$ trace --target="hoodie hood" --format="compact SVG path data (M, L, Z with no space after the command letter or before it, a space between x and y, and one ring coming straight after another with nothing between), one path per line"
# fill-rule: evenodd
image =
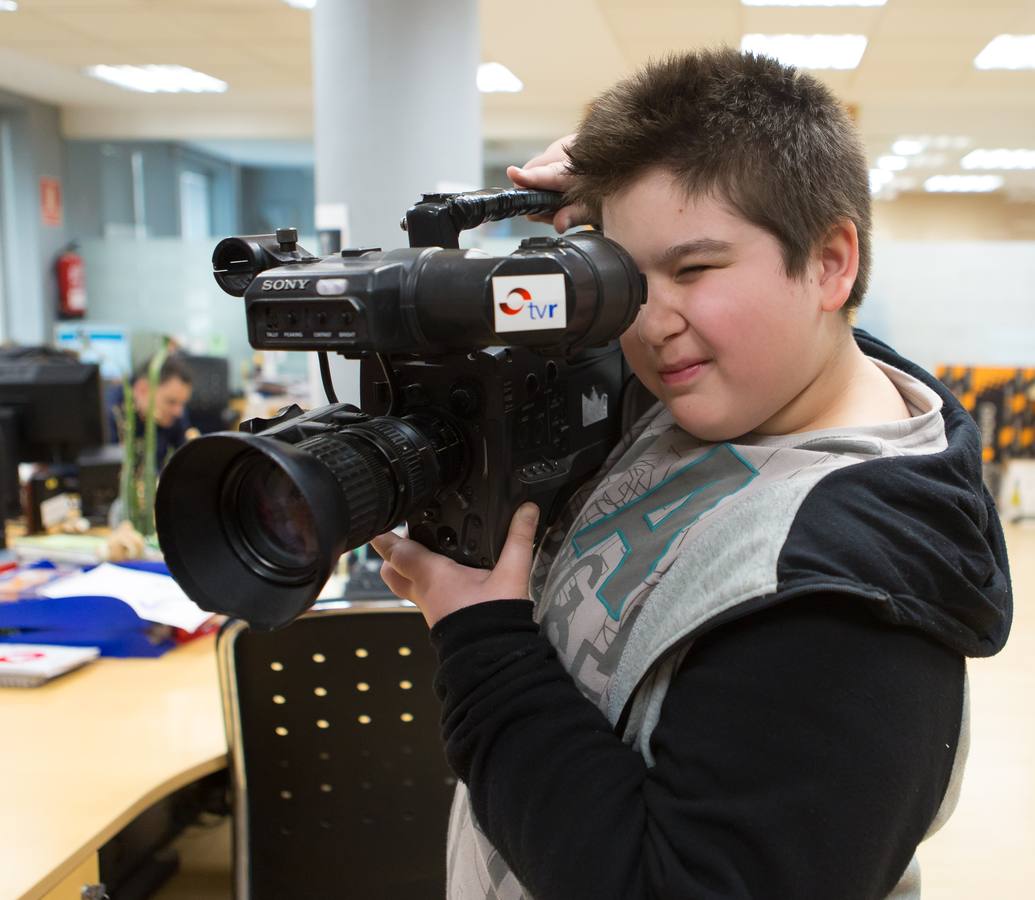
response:
M947 447L939 453L873 459L830 474L812 490L799 509L777 562L778 593L851 584L862 589L877 617L891 624L916 628L967 657L993 656L1006 642L1012 618L1012 594L1005 543L995 505L983 482L980 435L974 420L940 381L858 328L854 334L861 351L900 370L922 382L941 397Z

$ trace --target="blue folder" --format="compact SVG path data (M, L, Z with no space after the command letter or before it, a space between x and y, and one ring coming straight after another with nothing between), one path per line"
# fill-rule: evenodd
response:
M60 598L35 598L0 604L0 643L39 643L72 646L99 646L102 656L123 657L157 657L174 646L169 628L140 618L132 608L119 599L105 596L75 596ZM163 563L135 561L119 564L129 568L161 574L169 574ZM34 567L49 567L49 563L38 563Z

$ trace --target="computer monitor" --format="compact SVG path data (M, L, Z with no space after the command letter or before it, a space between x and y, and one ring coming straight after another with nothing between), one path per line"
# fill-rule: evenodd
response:
M130 338L125 328L80 322L76 323L61 323L55 326L54 347L74 352L80 361L86 363L96 363L100 366L102 379L109 381L118 381L131 375L132 371Z
M23 350L0 353L0 508L5 518L20 513L17 464L26 462L74 464L82 450L104 444L105 438L100 374L98 365L80 363L56 353L43 351L36 354Z
M231 397L229 360L224 357L192 355L184 354L180 357L192 375L192 392L187 408L191 424L203 434L229 429L233 417L229 407Z

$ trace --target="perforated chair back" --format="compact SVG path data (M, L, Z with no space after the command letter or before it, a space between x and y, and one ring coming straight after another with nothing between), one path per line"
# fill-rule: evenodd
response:
M439 705L431 687L435 661L423 618L415 607L395 601L335 604L311 611L280 632L254 632L237 619L226 623L219 636L218 652L234 792L234 856L235 896L240 900L315 898L379 898L426 900L444 896L446 829L455 780L446 764L440 738Z

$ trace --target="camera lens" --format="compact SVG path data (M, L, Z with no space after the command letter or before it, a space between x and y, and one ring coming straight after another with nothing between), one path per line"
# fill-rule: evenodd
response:
M447 418L415 415L404 418L375 417L339 428L318 423L295 431L296 443L241 433L218 433L198 438L174 453L159 482L155 506L157 530L168 568L189 597L205 609L243 618L256 628L271 628L286 624L315 602L339 555L369 540L419 511L434 493L459 479L464 458L462 436Z
M288 576L307 573L318 563L318 540L311 510L296 485L281 468L265 457L253 456L228 478L227 488L230 493L223 510L231 509L236 521L223 521L228 530L236 529L238 541L234 541L250 562L257 563L266 571Z

